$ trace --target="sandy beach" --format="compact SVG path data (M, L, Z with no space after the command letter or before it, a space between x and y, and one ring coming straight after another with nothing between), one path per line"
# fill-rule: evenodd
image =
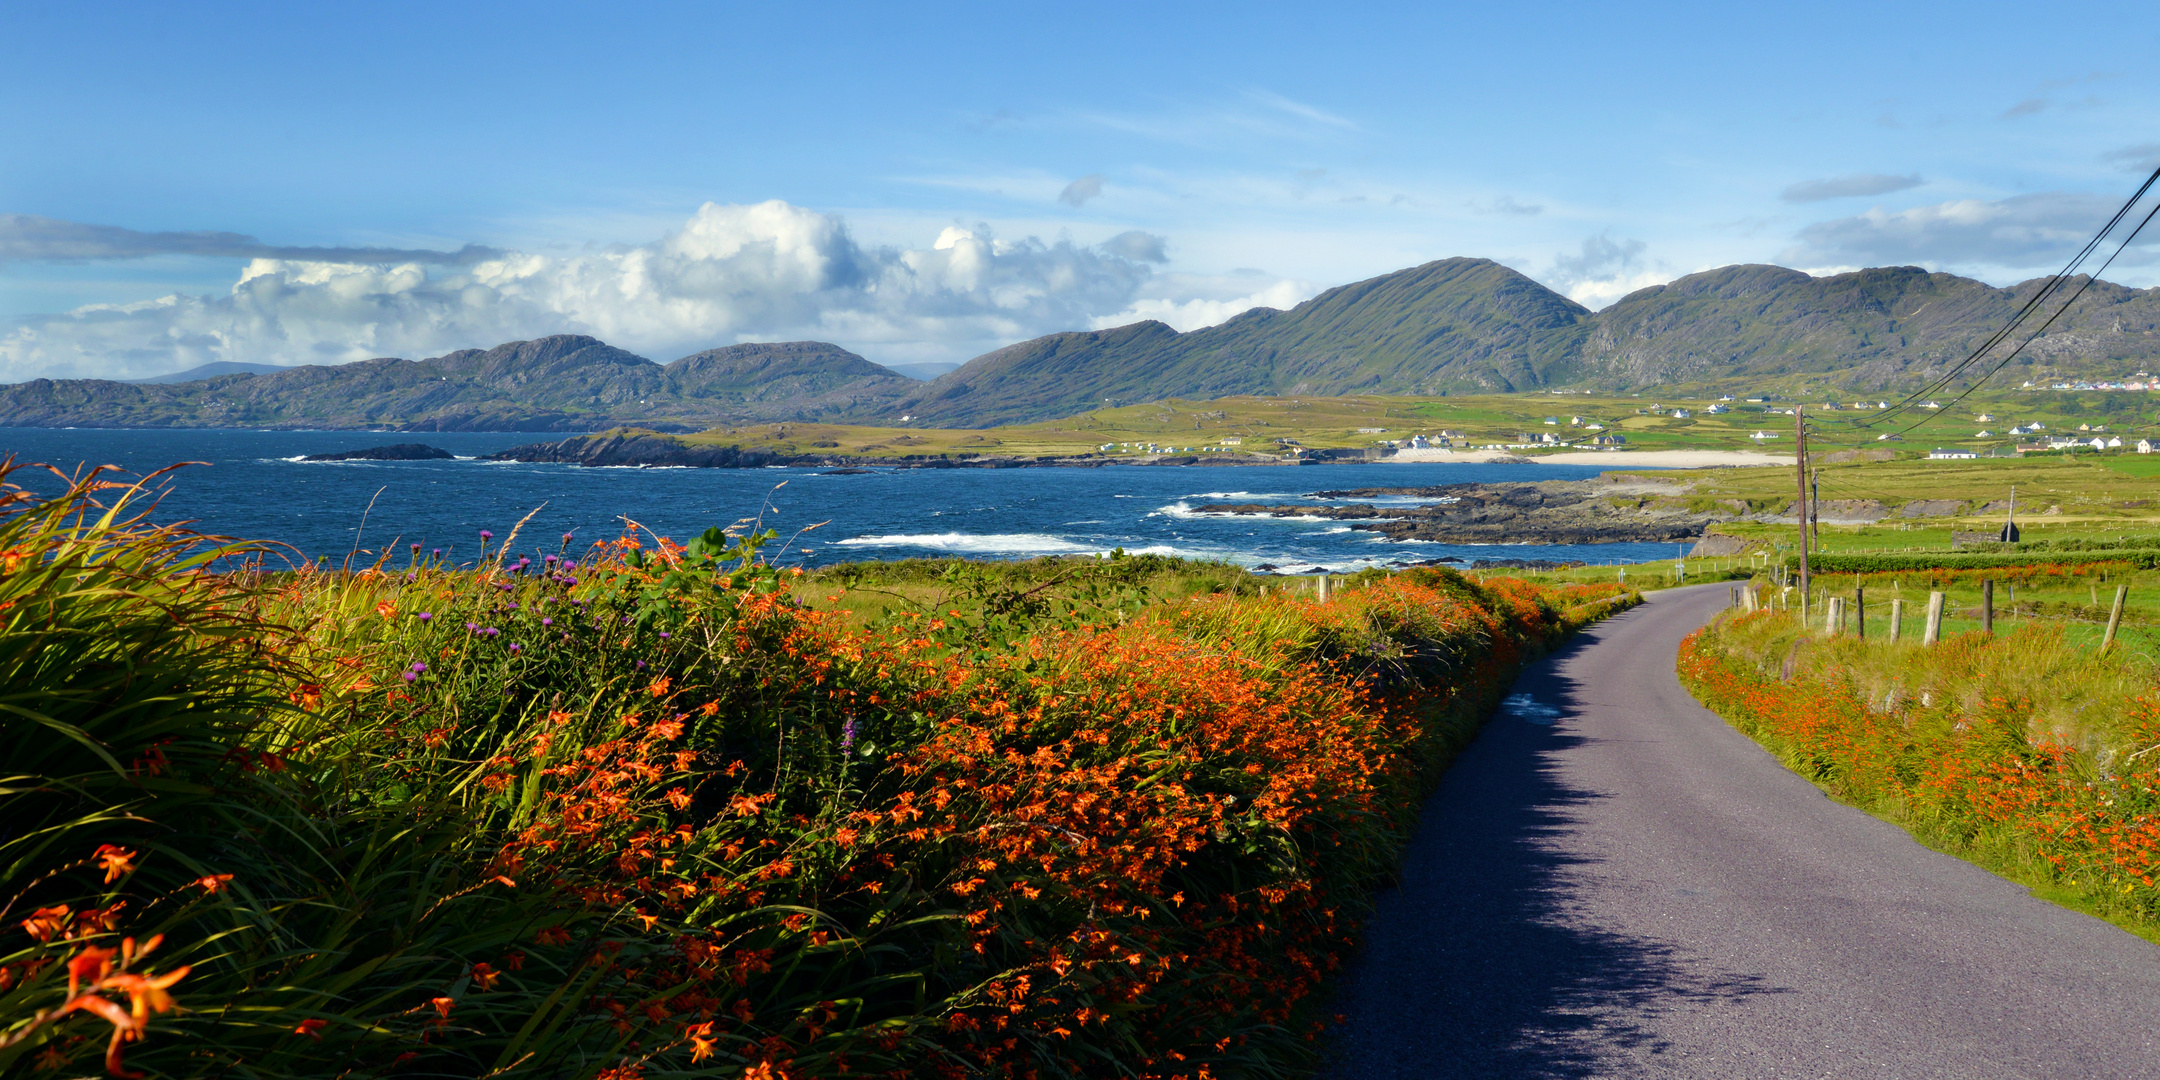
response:
M1485 450L1403 449L1380 462L1411 463L1478 463L1527 461L1536 464L1596 465L1622 469L1633 467L1700 468L1794 465L1794 456L1743 451L1697 450L1658 450L1573 451L1531 457L1511 451Z

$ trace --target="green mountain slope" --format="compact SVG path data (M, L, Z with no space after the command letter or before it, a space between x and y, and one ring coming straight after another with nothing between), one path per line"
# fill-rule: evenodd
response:
M385 358L334 366L304 366L263 374L236 374L180 384L136 384L99 380L40 380L0 387L0 425L26 426L391 428L405 430L489 430L582 431L628 423L683 430L756 420L807 418L874 407L920 385L835 346L812 342L738 345L695 354L665 366L586 336L560 335L416 361Z
M1182 334L1159 322L1044 336L998 349L924 384L835 346L816 342L741 344L699 352L664 366L585 336L561 335L416 361L382 359L165 384L41 380L0 388L0 425L362 427L431 430L587 431L628 424L670 430L778 420L889 424L906 415L919 425L979 427L1066 417L1108 405L1253 394L1283 396L1485 393L1563 386L1623 392L1683 382L1771 388L1801 382L1868 393L1911 390L1957 361L2009 319L2041 282L2001 290L1971 279L1909 267L1878 268L1819 278L1776 266L1732 265L1638 291L1596 314L1509 268L1484 259L1445 259L1329 290L1289 311L1254 309L1216 326ZM2160 291L2098 282L2002 376L2004 382L2160 370Z
M979 426L1053 418L1108 404L1120 405L1172 397L1202 399L1241 394L1332 396L1353 393L1491 392L1537 388L1567 375L1589 311L1520 274L1489 260L1456 257L1333 289L1288 311L1256 309L1213 327L1182 334L1156 321L1099 331L1055 334L1000 349L936 379L896 405L923 423Z
M1631 294L1595 316L1579 357L1578 374L1584 381L1616 389L1738 376L1840 373L1839 385L1865 390L1906 388L1964 358L2014 315L2045 282L2035 280L2002 290L1968 278L1909 267L1878 268L1821 278L1776 266L1745 265L1702 272ZM2160 289L2135 290L2098 281L1999 378L2018 380L2059 373L2121 374L2120 366L2148 367L2160 353Z

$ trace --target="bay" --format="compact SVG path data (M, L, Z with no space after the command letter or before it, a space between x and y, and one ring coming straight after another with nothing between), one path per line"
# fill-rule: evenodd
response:
M1220 560L1293 572L1345 571L1453 556L1461 560L1545 559L1624 563L1677 556L1684 546L1667 543L1468 545L1390 541L1328 521L1199 515L1191 507L1207 501L1310 502L1313 490L1511 480L1575 479L1596 476L1602 467L1575 465L1372 464L1293 467L1149 467L875 470L850 476L816 468L722 469L591 468L478 460L508 447L560 437L536 434L0 428L0 453L73 471L84 465L113 464L138 475L180 462L202 462L171 474L154 520L189 520L203 532L287 544L297 555L341 561L354 552L441 548L453 561L476 554L483 528L501 537L536 508L518 547L555 550L563 533L573 548L622 535L627 523L680 541L712 527L753 520L781 533L769 550L783 564L818 565L844 561L940 556L1003 558L1124 551ZM419 440L459 455L458 460L303 462L302 456ZM52 491L59 481L25 471L14 480L36 491Z

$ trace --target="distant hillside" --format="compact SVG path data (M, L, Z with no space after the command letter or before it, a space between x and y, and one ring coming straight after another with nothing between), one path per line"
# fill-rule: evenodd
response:
M1596 314L1496 262L1460 258L1437 261L1329 291L1287 312L1256 308L1221 325L1182 334L1154 321L1094 332L1053 334L997 350L939 378L899 403L920 421L971 427L1067 416L1096 407L1170 398L1203 399L1234 394L1325 395L1356 393L1423 395L1572 386L1620 392L1683 382L1747 382L1803 374L1859 391L1906 389L1965 356L2013 315L2041 282L2001 290L1974 280L1910 267L1872 269L1821 278L1776 266L1728 266L1639 291ZM2053 374L2115 374L2160 363L2160 289L2135 290L2100 281L2002 376L2019 380Z
M1744 264L1707 271L1633 293L1594 317L1577 362L1582 380L1613 390L1722 379L1836 373L1836 384L1858 390L1909 388L1963 358L2010 319L2045 281L1999 289L1968 278L1911 267L1875 268L1817 279L1783 267ZM2124 367L2149 368L2160 355L2160 289L2135 290L2104 281L2092 287L1999 378L2018 381L2053 372L2119 375Z
M151 377L121 381L139 384L165 384L197 381L230 374L263 374L286 370L286 366L232 361L215 361L180 371Z
M560 335L416 361L386 358L333 366L305 366L258 374L241 373L176 384L125 383L102 380L40 380L0 387L0 425L23 426L393 428L407 430L585 431L628 423L687 430L748 421L807 418L876 409L921 385L830 344L808 342L737 345L694 354L664 366L589 337Z
M1484 259L1454 258L1333 289L1289 311L1257 308L1219 325L1183 334L1154 321L1101 331L1055 334L999 349L935 379L898 405L921 422L979 426L1062 417L1106 404L1122 405L1174 397L1201 399L1241 394L1334 396L1353 393L1424 394L1524 390L1569 378L1588 310L1506 267Z
M1623 392L1679 383L1767 389L1804 383L1870 393L1914 389L2004 325L2040 282L2000 290L1978 281L1912 267L1879 268L1820 278L1776 266L1730 266L1639 291L1596 313L1491 260L1454 257L1333 289L1287 311L1256 308L1217 326L1181 333L1159 322L1049 335L995 350L924 383L822 342L749 343L708 350L662 365L585 336L555 336L422 360L379 359L331 367L301 367L167 384L49 379L0 387L0 425L358 427L440 430L592 431L623 424L671 431L774 420L888 424L907 414L919 425L979 427L1073 416L1094 409L1183 397L1487 394L1564 386ZM2160 291L2099 282L2003 376L2004 381L2160 370Z

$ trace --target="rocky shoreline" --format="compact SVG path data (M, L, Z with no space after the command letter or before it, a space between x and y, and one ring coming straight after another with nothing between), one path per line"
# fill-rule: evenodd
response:
M1349 523L1352 529L1376 533L1394 541L1423 541L1466 544L1588 544L1622 542L1696 542L1716 523L1745 519L1748 515L1736 511L1695 509L1678 497L1686 488L1628 477L1616 480L1468 483L1423 487L1368 488L1314 492L1312 499L1409 498L1431 500L1429 504L1408 506L1210 503L1193 506L1195 513L1281 517L1309 517Z
M774 466L833 468L1091 468L1115 466L1255 466L1280 467L1365 459L1361 456L1323 451L1295 460L1260 454L1166 454L1141 457L1100 455L1036 456L966 453L877 457L824 453L784 453L751 446L690 444L663 433L635 431L580 436L556 442L521 445L488 456L489 460L572 464L587 467L647 467L756 468Z

